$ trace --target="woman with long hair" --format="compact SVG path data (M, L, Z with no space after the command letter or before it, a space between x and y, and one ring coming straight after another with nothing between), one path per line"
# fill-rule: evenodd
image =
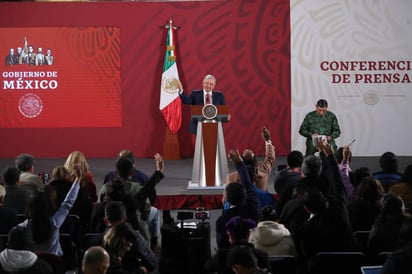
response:
M81 187L86 190L88 196L92 203L95 203L97 200L97 194L96 187L94 179L92 172L90 172L88 163L83 153L79 151L74 151L69 154L66 160L64 167L69 170L71 180L74 180L75 174L74 167L78 167L84 175L80 184Z
M63 202L57 210L56 209L52 198L49 191L40 191L35 194L29 202L26 212L27 219L17 226L28 227L31 231L35 243L34 250L37 251L45 252L54 254L61 257L63 253L59 240L60 236L59 230L69 213L77 197L83 175L80 169L74 167L75 173L75 179Z

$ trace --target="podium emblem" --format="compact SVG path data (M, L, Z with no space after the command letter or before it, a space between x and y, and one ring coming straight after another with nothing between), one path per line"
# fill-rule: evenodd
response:
M216 106L212 104L207 104L209 105L205 105L202 109L202 114L205 119L209 120L214 119L217 115L218 113L217 108Z

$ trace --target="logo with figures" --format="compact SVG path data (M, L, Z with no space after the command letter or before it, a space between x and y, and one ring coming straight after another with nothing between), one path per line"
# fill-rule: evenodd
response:
M32 93L28 93L21 97L20 101L19 102L19 110L22 115L28 118L34 118L38 116L41 112L43 108L43 104L41 98L37 95Z
M179 89L179 81L177 78L173 77L163 77L162 80L162 89L166 92L172 94L176 93Z

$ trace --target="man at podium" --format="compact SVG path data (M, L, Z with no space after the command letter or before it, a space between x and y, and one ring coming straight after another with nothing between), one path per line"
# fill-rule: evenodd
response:
M184 93L182 84L180 82L180 91L179 93L182 103L186 104L197 105L206 105L210 104L217 105L225 105L224 93L213 90L216 84L216 78L212 75L209 74L204 77L203 82L203 90L193 90L189 96ZM189 132L196 134L197 128L197 121L191 120L189 127Z

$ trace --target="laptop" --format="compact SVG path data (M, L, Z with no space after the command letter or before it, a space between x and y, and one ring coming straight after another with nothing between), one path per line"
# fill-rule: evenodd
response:
M381 265L377 265L375 266L361 266L361 270L362 274L379 274L383 266Z

